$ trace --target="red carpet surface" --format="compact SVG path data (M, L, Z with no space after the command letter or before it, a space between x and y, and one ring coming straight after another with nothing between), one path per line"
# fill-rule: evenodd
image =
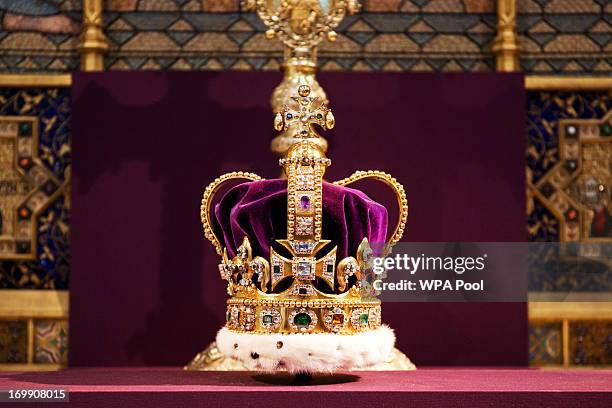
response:
M62 388L69 390L70 406L106 407L111 406L185 406L232 406L246 404L250 407L311 407L320 405L361 407L384 406L404 406L418 404L422 407L459 406L549 406L561 407L612 406L612 370L564 370L481 368L426 368L411 372L359 372L345 373L334 376L317 376L308 384L294 383L292 376L284 375L275 376L244 372L186 372L179 368L72 368L57 372L0 372L0 389ZM57 406L68 406L58 402Z

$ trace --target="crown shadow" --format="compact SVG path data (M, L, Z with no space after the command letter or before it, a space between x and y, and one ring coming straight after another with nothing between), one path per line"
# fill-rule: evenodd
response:
M294 386L309 386L330 385L357 382L360 380L360 376L349 374L328 374L310 375L283 373L278 373L276 374L258 374L251 377L256 381L271 385Z

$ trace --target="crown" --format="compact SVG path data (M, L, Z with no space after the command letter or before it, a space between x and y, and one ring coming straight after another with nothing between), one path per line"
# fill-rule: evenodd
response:
M379 206L362 193L346 186L360 180L370 178L381 181L391 188L395 194L399 210L398 221L387 244L394 244L402 237L407 217L408 207L404 188L391 175L378 171L359 171L344 179L331 183L324 182L325 170L332 163L315 139L319 137L314 128L331 129L335 126L335 118L331 110L315 96L311 96L309 85L300 85L297 92L274 118L274 128L278 131L286 131L291 128L299 138L279 161L287 179L285 188L282 180L266 181L255 174L244 172L228 173L216 179L204 191L201 209L201 215L205 236L212 242L221 258L219 270L222 279L227 280L227 321L224 333L233 338L240 335L280 335L284 339L291 335L320 334L348 336L381 331L381 302L363 290L362 279L374 255L366 234L369 229L346 225L347 230L362 231L355 254L348 254L348 244L338 251L338 244L325 235L324 223L328 209L342 204L330 202L340 192L362 203L363 212L372 211L368 206ZM255 185L266 185L260 189L268 191L279 184L286 192L286 236L270 242L261 242L263 233L253 233L248 226L224 232L223 227L215 224L212 216L214 196L226 182L235 179L248 180L234 189L249 189ZM229 208L224 208L221 203L214 208L217 219L223 218L240 206L230 199L236 195L229 191L222 200L229 200ZM359 215L339 222L360 223L366 217ZM237 239L242 241L233 250L230 244ZM253 196L253 202L264 200L261 196ZM223 339L219 340L220 332L217 341L221 350ZM384 225L386 231L386 210L384 210ZM228 347L227 353L238 355ZM298 363L296 370L304 370Z

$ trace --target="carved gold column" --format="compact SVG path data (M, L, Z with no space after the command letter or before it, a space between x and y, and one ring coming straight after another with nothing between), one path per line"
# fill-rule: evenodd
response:
M284 78L274 91L271 100L272 111L277 112L281 110L286 102L300 85L304 84L310 87L312 96L318 97L321 102L328 105L328 98L316 79L317 55L317 46L325 37L330 41L336 41L337 34L333 31L342 20L347 12L351 14L355 13L361 8L358 0L332 0L328 1L314 0L242 0L242 7L249 11L256 11L268 29L265 36L269 39L277 38L284 43L284 60L283 64ZM290 128L273 139L271 145L271 150L283 158L288 148L298 140L295 136L296 128ZM319 135L316 141L325 152L327 148L327 140Z
M103 70L103 55L108 48L107 41L102 29L103 0L83 0L83 28L81 36L81 43L79 48L81 53L81 70L86 71L98 71Z
M497 71L508 72L519 71L518 54L519 50L516 31L516 21L517 15L516 0L497 0L497 14L498 18L497 35L494 41L492 49L496 56L496 67Z

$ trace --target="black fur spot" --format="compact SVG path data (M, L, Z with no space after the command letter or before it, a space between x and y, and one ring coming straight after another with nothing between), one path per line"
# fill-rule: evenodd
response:
M281 349L283 347L283 343L282 341L278 341L276 344L277 349Z
M252 359L257 359L259 358L259 354L255 352L252 352L250 355Z
M238 348L238 344L236 342L234 345L234 349L237 349Z

